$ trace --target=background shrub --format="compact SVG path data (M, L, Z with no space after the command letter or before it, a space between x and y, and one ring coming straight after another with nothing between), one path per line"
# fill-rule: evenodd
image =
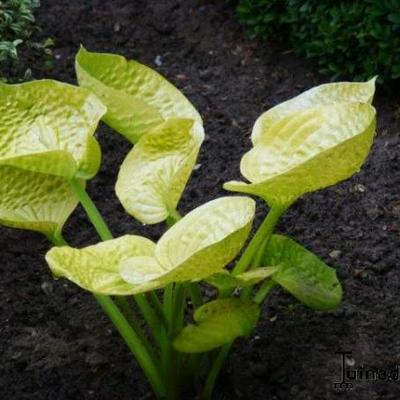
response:
M237 15L250 37L272 38L288 43L295 52L315 60L320 73L338 78L366 79L378 74L381 81L388 81L400 78L400 0L275 0L238 0L237 5Z
M31 70L19 60L19 51L28 49L36 56L40 57L44 54L51 54L50 47L53 43L51 39L47 39L40 41L32 40L32 35L41 31L35 22L34 12L40 5L40 0L0 0L0 72L3 80L16 81L27 80L31 78Z

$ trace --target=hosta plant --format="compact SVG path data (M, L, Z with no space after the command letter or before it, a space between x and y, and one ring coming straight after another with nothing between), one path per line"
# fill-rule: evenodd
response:
M342 290L334 269L290 237L274 234L274 228L282 214L302 195L337 183L350 177L359 170L368 155L375 132L375 111L371 104L374 93L374 80L364 83L337 83L318 86L265 112L255 123L252 136L253 146L242 158L241 171L248 182L227 182L224 188L244 194L221 197L202 205L182 217L177 210L180 199L195 163L204 135L202 119L187 98L160 75L146 66L116 55L92 53L82 48L77 54L76 65L79 87L52 81L39 81L21 85L1 85L0 220L4 225L40 231L55 245L45 257L55 277L67 279L94 295L141 366L156 397L160 399L177 399L189 390L194 398L210 399L219 373L236 339L251 336L260 317L260 308L272 289L279 286L306 306L316 310L331 310L338 306L342 297ZM115 239L85 190L85 181L94 176L100 164L100 149L93 135L100 118L134 145L121 166L116 186L116 194L128 213L144 224L166 222L167 230L156 242L139 235L129 234ZM77 249L68 245L61 233L62 226L80 200L102 241L97 244ZM270 211L251 238L256 202L245 194L258 196L269 204ZM215 298L206 297L202 289L206 286L215 287Z

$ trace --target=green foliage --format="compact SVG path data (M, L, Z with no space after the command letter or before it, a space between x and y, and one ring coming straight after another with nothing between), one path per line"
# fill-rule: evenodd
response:
M272 279L279 284L299 300L311 308L318 310L327 310L335 308L340 303L342 296L342 289L336 275L336 271L327 265L315 255L291 239L281 235L273 235L270 240L263 256L264 263L277 266L277 271L273 274Z
M31 70L19 60L19 52L31 49L38 57L50 56L53 43L52 39L48 38L41 40L32 40L32 36L40 30L36 23L34 14L36 10L40 5L40 0L4 0L0 2L0 56L1 74L7 76L7 81L23 81L30 80L32 74Z
M300 54L313 59L317 62L319 72L326 75L356 79L367 79L374 75L379 75L382 80L388 81L400 78L400 2L395 0L317 1L313 0L239 0L237 7L237 15L240 21L245 27L250 37L270 38L281 40L285 43L289 43L296 53Z
M4 61L10 59L16 59L18 55L17 51L17 47L26 41L31 35L34 29L34 21L35 23L34 13L35 9L40 5L40 0L6 0L0 2L0 61Z
M174 342L175 348L182 352L189 353L196 353L209 351L228 343L241 336L248 336L256 325L258 320L260 311L258 305L251 301L232 298L220 299L207 303L195 311L193 318L197 325L190 324L185 327L177 337Z

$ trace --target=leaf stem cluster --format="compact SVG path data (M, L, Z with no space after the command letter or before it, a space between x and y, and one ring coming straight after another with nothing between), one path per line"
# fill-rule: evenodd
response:
M199 283L188 283L184 284L170 284L165 288L162 302L155 291L133 296L134 302L147 325L146 331L135 314L131 303L125 296L108 296L95 294L94 297L122 337L142 368L157 398L170 400L177 399L181 388L189 374L189 381L195 384L200 365L204 364L208 365L208 373L202 393L203 400L211 399L216 380L225 361L232 347L233 342L227 344L212 354L183 354L174 349L173 342L175 337L182 329L184 324L185 310L189 298L194 311L204 303ZM286 211L287 207L272 207L267 216L246 248L231 274L237 275L250 269L259 267L262 263L262 255L275 226L282 214ZM71 178L70 185L75 195L80 202L102 241L110 240L114 237L101 214L79 180ZM268 279L253 298L259 305L273 287L272 281ZM166 220L168 228L173 226L182 216L176 211ZM61 234L55 234L51 239L56 246L68 245ZM242 292L242 298L250 298L252 291L251 287ZM149 339L147 330L152 335Z

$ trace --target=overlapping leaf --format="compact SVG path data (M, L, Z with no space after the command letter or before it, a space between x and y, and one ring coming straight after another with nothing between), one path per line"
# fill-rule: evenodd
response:
M96 293L119 295L126 295L133 294L152 289L154 285L153 283L141 285L131 285L122 279L119 272L121 262L130 257L149 257L154 254L155 244L151 241L143 237L132 235L126 235L117 239L107 241L81 249L75 249L67 246L63 247L54 247L46 254L46 259L53 273L57 277L64 277L75 283L86 290Z
M64 223L77 204L75 197L71 191L66 179L73 177L86 179L91 177L97 172L100 162L100 148L93 136L98 122L106 109L96 97L85 89L50 80L43 80L14 85L0 84L0 223L12 227L35 230L51 236L60 231Z
M269 140L275 136L274 132L269 131L269 128L281 119L291 114L301 111L316 107L328 105L334 103L352 102L359 103L371 103L375 92L375 83L376 77L367 82L341 82L324 84L314 87L287 101L281 103L270 109L261 115L257 120L253 128L252 135L252 140L254 145L258 144L262 138Z
M193 106L179 90L154 70L133 60L127 60L122 56L111 54L88 52L82 47L76 57L76 71L78 79L80 85L91 90L101 99L108 109L107 113L103 119L109 125L135 144L141 136L169 118L184 118L193 119L202 124L201 118Z
M56 81L44 80L14 85L0 84L0 165L11 166L26 170L70 178L75 177L87 179L95 175L99 167L100 161L100 152L98 144L92 136L100 119L106 110L100 101L92 94L84 89Z
M262 197L271 205L288 205L303 194L332 185L348 178L358 171L368 155L375 133L376 120L374 108L368 104L354 103L337 103L332 105L313 108L290 115L281 119L270 127L267 136L261 138L257 145L242 158L241 167L241 172L251 183L238 182L234 181L225 183L224 188L230 190L254 194Z
M121 267L121 274L126 281L136 285L147 280L158 281L160 286L164 286L170 283L203 279L223 269L239 252L247 238L255 212L255 202L249 198L243 197L224 197L209 202L197 208L188 214L166 232L157 243L154 260L144 260L133 257L124 261Z
M116 187L117 196L128 213L143 223L148 224L158 223L166 219L176 208L185 186L195 164L199 149L204 137L203 128L193 120L183 119L171 119L159 125L144 136L134 147L126 158L121 167Z
M318 310L326 310L336 308L341 301L342 297L342 289L340 283L337 278L335 270L327 265L314 254L300 245L290 238L280 235L273 235L270 240L264 254L263 262L269 265L273 265L277 267L276 272L272 275L272 279L280 285L300 301L311 308Z
M252 301L233 298L216 300L206 304L197 309L194 314L194 320L197 325L189 325L184 328L174 341L174 347L179 351L187 353L196 353L209 351L228 343L241 336L248 336L254 328L258 320L260 311L258 305Z
M10 227L37 231L51 237L60 231L68 217L77 205L77 201L71 190L67 181L59 177L26 171L16 168L5 166L0 167L0 224Z
M247 238L254 215L255 205L253 199L242 197L226 197L209 202L189 213L162 236L157 246L147 239L137 236L127 236L105 242L79 250L68 247L54 248L45 256L55 276L63 276L88 290L98 293L117 295L139 293L165 286L169 283L202 279L219 271L237 255Z

